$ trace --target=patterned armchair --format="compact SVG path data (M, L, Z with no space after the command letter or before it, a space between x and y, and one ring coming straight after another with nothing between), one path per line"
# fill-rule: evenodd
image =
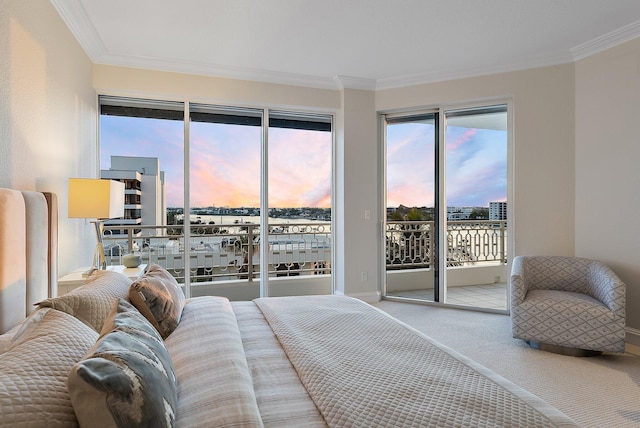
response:
M600 262L583 258L556 256L518 256L513 262L510 284L511 290L511 321L513 337L523 339L533 347L571 355L589 355L589 351L597 351L625 352L625 298L626 286L609 267Z

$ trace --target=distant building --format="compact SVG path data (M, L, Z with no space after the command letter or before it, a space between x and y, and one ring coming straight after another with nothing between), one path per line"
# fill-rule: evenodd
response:
M154 157L111 156L111 167L107 170L101 170L101 178L125 182L125 215L123 219L116 219L105 221L105 225L166 225L166 208L164 174L160 169L159 159ZM134 236L141 236L141 229L134 229ZM124 231L114 231L114 233L127 233ZM163 229L156 231L162 234Z
M489 220L507 220L507 202L490 202L489 207Z
M474 209L473 207L447 207L447 220L452 221L468 220L470 217Z

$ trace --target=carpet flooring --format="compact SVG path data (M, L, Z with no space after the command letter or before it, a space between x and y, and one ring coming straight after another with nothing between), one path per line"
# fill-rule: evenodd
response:
M640 347L628 345L625 354L605 353L601 356L584 358L564 356L533 349L520 340L512 338L509 315L496 314L384 300L374 305L425 334L481 364L534 394L563 412L583 427L608 427L615 428L640 427Z

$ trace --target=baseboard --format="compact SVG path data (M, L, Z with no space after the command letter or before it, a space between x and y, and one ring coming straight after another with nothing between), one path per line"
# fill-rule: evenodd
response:
M627 326L625 330L626 332L626 342L632 344L636 346L640 346L640 330L628 327Z

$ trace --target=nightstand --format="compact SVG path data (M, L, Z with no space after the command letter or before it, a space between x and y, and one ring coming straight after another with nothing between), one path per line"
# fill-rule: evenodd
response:
M87 268L80 268L67 275L64 276L58 279L58 295L62 295L84 284L87 278L82 274L88 270ZM122 265L116 265L108 266L107 270L117 271L125 275L133 281L137 280L143 275L147 265L146 264L142 264L134 268L128 268Z

